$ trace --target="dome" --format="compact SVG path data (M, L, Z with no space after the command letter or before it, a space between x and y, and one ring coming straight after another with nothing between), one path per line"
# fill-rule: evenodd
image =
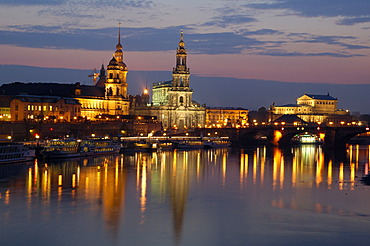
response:
M185 48L185 43L182 39L179 43L179 46L183 48L184 46Z
M122 63L117 64L121 66L121 69L126 71L127 70L127 66L124 62L120 62Z
M109 65L113 66L117 66L118 65L117 61L114 57L110 60Z

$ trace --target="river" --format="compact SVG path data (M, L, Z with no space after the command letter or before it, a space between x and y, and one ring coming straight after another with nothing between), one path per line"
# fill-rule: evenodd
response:
M370 229L370 187L359 180L369 172L370 147L357 145L342 151L325 151L319 146L305 145L287 149L261 147L250 149L220 149L123 154L119 155L49 161L37 160L33 163L0 166L0 245L72 246L77 245L99 246L103 245L154 246L191 246L288 245L368 245Z

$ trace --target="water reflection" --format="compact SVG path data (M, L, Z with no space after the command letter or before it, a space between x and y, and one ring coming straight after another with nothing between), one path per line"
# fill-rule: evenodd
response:
M204 204L208 204L208 213L212 214L212 207L219 203L221 214L244 218L239 224L235 221L237 227L243 228L247 220L245 213L233 208L239 204L249 203L249 208L257 210L265 206L272 208L263 213L271 214L271 221L277 220L271 209L286 209L294 211L310 211L317 214L328 214L352 216L361 215L370 216L370 210L366 205L370 199L364 196L364 187L356 180L369 173L370 146L349 146L345 158L323 152L320 146L306 145L287 150L262 147L254 149L221 149L161 152L50 161L43 161L22 165L1 167L0 172L3 180L0 184L0 212L4 219L1 224L11 223L12 228L22 227L13 218L19 214L28 218L26 225L37 224L41 220L51 224L61 221L67 216L71 224L80 222L89 225L83 229L94 237L105 238L100 228L104 228L108 236L103 243L112 242L119 243L125 242L129 245L180 245L199 244L203 240L211 240L205 236L229 238L229 235L210 235L212 227L201 227L207 220L203 213L199 212ZM199 234L195 235L194 227L207 232L201 240ZM80 235L75 235L75 240L80 243L84 242ZM227 228L221 221L217 228ZM200 215L204 217L200 222L196 217ZM238 202L226 203L224 199ZM90 245L102 244L102 240L97 242ZM344 199L349 195L351 199Z

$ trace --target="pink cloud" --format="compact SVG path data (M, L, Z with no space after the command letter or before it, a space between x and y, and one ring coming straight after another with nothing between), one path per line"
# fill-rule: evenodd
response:
M228 77L247 79L259 79L292 82L311 82L349 84L361 84L370 83L370 71L368 67L370 63L370 58L366 57L343 58L325 57L282 57L262 56L243 54L213 55L191 54L188 55L188 63L192 73L203 76ZM0 58L0 64L8 64L60 68L85 69L99 68L102 62L106 65L111 58L114 50L110 53L105 51L98 51L65 49L61 50L55 49L29 48L10 46L12 45L0 45L0 51L2 55ZM172 68L175 64L175 51L169 51L165 52L125 52L125 61L128 66L129 70L156 71L172 71Z

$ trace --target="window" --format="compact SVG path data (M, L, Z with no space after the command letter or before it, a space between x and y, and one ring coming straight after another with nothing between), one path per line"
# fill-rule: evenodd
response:
M15 107L15 111L18 111L18 104L16 104Z
M180 96L179 101L181 103L185 102L184 101L183 96Z

